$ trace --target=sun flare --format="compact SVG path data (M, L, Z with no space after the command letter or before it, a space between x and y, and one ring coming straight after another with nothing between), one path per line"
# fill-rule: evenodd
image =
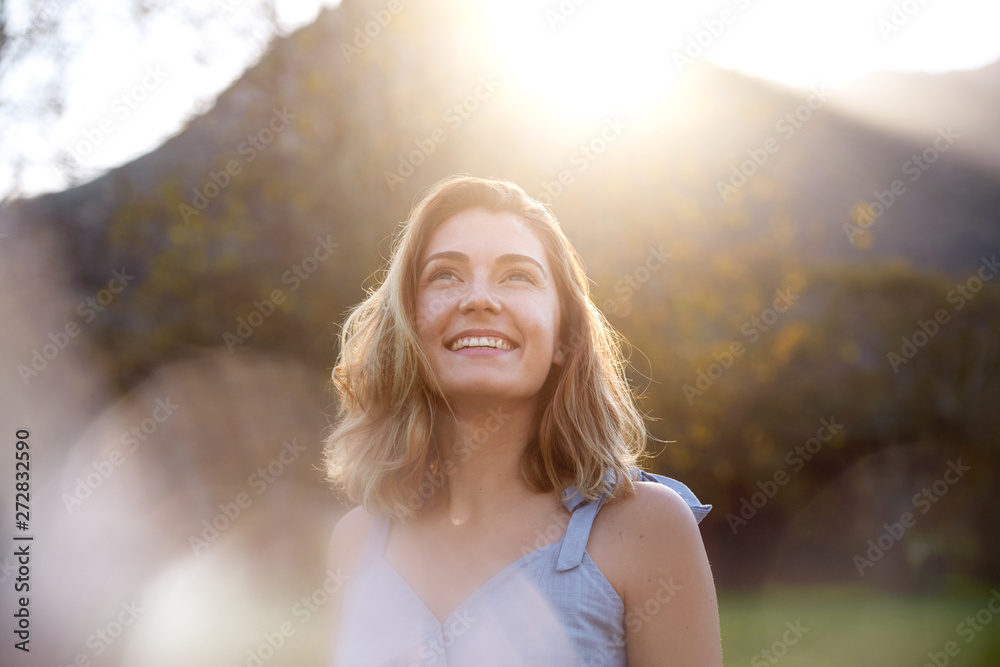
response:
M708 5L657 0L554 0L543 3L527 0L508 0L502 3L484 3L501 67L523 93L569 118L635 110L664 92L692 68L707 62L792 86L840 86L876 69L907 69L906 62L925 62L929 70L946 69L944 61L954 61L953 68L990 61L1000 53L987 39L969 39L960 44L939 38L956 20L956 7L917 3L902 15L899 3L862 0L847 0L836 5L798 0L726 0ZM984 19L1000 17L1000 6L962 0L961 5Z
M569 0L546 8L528 0L514 0L492 8L489 17L502 66L524 95L541 102L558 112L577 118L635 110L668 87L681 73L674 64L664 38L664 25L673 25L668 19L679 11L668 6L639 1L576 3Z

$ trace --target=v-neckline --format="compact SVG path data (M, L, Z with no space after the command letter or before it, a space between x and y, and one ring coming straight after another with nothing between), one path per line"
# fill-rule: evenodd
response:
M568 525L559 539L537 548L525 554L506 566L481 584L468 595L442 620L435 614L407 580L385 557L384 550L388 542L388 535L391 525L388 521L385 527L386 537L382 553L378 554L380 562L392 573L426 613L431 618L442 628L454 617L473 601L497 585L504 576L524 565L525 563L538 557L546 550L563 543L569 531Z

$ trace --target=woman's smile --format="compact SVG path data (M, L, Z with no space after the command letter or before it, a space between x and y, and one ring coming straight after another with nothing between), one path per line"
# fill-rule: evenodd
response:
M462 332L445 346L450 350L457 352L469 352L478 350L489 351L513 351L517 346L511 340L498 332L490 331L475 330Z

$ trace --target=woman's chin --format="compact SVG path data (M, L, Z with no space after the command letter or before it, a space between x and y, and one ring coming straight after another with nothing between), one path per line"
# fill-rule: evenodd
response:
M452 405L473 404L508 405L532 400L538 396L537 391L533 394L522 389L491 383L478 382L458 384L444 387L445 396Z

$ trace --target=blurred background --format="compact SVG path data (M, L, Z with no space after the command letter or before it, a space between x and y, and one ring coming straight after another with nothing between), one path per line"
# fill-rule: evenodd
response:
M211 3L49 1L0 3L0 311L2 315L2 614L15 613L15 534L32 534L30 655L16 650L8 633L0 652L3 665L319 665L327 661L331 640L326 600L340 583L324 563L331 528L347 507L323 481L320 444L336 408L328 383L344 313L376 284L394 233L420 190L457 172L512 179L553 209L586 265L596 304L632 344L630 377L651 420L650 469L682 480L715 509L701 525L719 590L726 665L996 665L1000 659L1000 493L1000 263L1000 11L990 3L725 1L692 4L596 0L491 3L450 0L344 0L340 3L222 0ZM31 517L28 531L14 529L14 445L19 428L31 433Z

